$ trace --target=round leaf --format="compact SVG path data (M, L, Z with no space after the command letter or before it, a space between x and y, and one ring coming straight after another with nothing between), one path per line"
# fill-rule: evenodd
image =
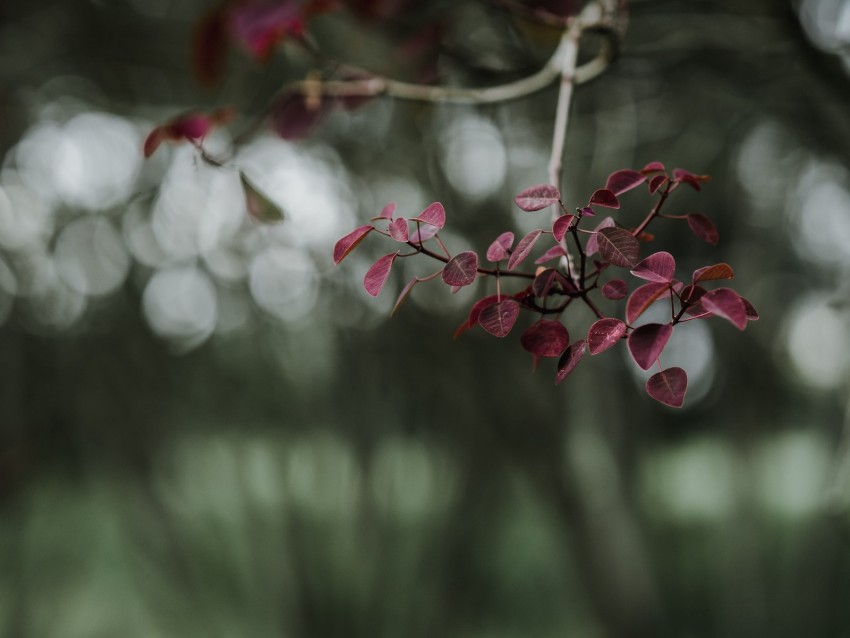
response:
M520 340L522 346L529 352L540 357L557 357L566 349L569 343L569 335L567 330L561 322L552 320L542 320L535 323L524 332Z
M397 241L403 243L407 243L409 238L408 221L403 217L399 217L389 223L388 230L391 237Z
M623 267L632 267L636 264L639 254L639 243L633 235L624 229L615 226L599 230L596 234L597 243L600 255L607 261L615 265Z
M535 229L530 232L519 241L514 251L509 258L507 266L507 271L512 271L524 261L530 252L543 231L539 229Z
M507 336L516 322L520 309L519 304L513 299L508 298L482 308L478 317L478 322L484 330L493 335L500 338Z
M466 251L458 254L448 261L442 272L442 278L445 283L451 286L467 286L474 282L476 277L478 265L478 257L476 253L472 251Z
M624 298L628 291L626 282L620 279L616 279L608 282L603 286L601 292L604 297L611 300L618 300Z
M575 215L562 215L555 220L552 227L552 232L555 240L559 242L562 240L569 228L575 218Z
M558 202L560 199L560 193L556 187L549 184L541 184L527 188L515 197L515 202L520 209L530 212L540 210Z
M731 267L725 263L720 263L695 270L692 276L692 281L694 284L705 281L734 279L734 273Z
M616 209L620 207L619 201L614 193L607 189L600 189L595 191L591 197L589 203L593 205Z
M624 169L612 173L607 179L605 188L617 196L630 190L637 187L645 181L645 176L638 172L630 169Z
M494 263L505 259L508 255L514 240L514 233L509 231L501 234L494 240L488 248L486 254L487 260Z
M566 255L566 253L563 248L563 247L559 245L555 245L547 250L544 254L537 258L534 263L538 265L543 264L554 259L562 257Z
M646 390L649 396L663 404L677 408L682 406L683 404L688 382L686 372L681 368L675 366L652 375L648 380L646 384Z
M596 355L608 349L618 343L626 331L626 325L621 320L614 318L603 318L592 324L588 332L587 341L588 347L591 355Z
M640 172L644 174L647 174L655 172L661 172L665 171L665 166L660 162L656 161L652 161L647 164L642 168Z
M692 213L687 215L687 223L694 234L701 239L712 245L717 245L719 241L719 234L711 220L705 215L698 213Z
M440 202L434 202L424 209L421 214L412 220L428 224L438 229L442 229L444 227L446 219L445 210L443 206Z
M336 242L333 252L333 259L335 264L339 264L341 260L345 258L370 232L374 230L374 227L370 225L364 225L357 228Z
M649 193L654 194L662 186L666 183L668 179L666 175L654 175L650 180L648 185Z
M728 288L720 288L715 290L708 292L701 297L700 302L705 310L728 320L740 330L744 330L747 323L747 309L741 297L734 291Z
M653 282L664 283L668 283L672 281L675 273L675 261L672 255L667 252L661 251L648 256L635 266L630 272L638 278Z
M632 331L628 338L628 344L629 350L634 360L642 369L647 370L656 362L668 341L673 331L673 327L669 324L650 323L639 327Z
M588 239L585 248L585 252L588 257L598 252L597 233L604 228L616 227L616 221L610 216L603 219L596 227Z
M374 297L378 296L385 284L389 276L393 263L399 252L396 252L385 255L378 259L368 270L364 278L364 287L369 294Z
M627 302L626 309L626 319L629 324L633 323L650 305L662 297L669 296L670 292L669 285L662 283L656 283L652 283L644 284L633 291Z

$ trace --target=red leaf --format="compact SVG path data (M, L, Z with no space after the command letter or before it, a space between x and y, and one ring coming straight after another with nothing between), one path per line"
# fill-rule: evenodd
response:
M642 285L635 289L627 301L626 310L626 319L629 324L633 323L650 305L662 297L670 295L670 289L668 284L655 282Z
M587 341L589 349L591 355L596 355L608 349L620 341L626 330L626 324L617 318L603 318L592 324L588 332Z
M642 168L640 172L644 174L649 174L654 172L665 171L664 165L660 162L656 161L652 161L647 164Z
M638 172L630 169L624 169L612 173L607 179L605 188L610 191L615 195L618 196L640 185L646 180L645 176Z
M398 297L391 311L391 316L393 316L401 305L402 305L409 295L413 287L421 281L419 278L414 277L414 278L407 282Z
M442 229L445 225L446 217L444 206L439 202L434 202L424 209L421 214L412 220L428 224L438 229Z
M557 203L560 199L560 192L556 187L549 184L541 184L527 188L517 195L514 200L518 207L525 211L531 212L543 209L553 204Z
M575 215L562 215L555 220L552 227L552 232L555 240L559 242L562 240L569 228L575 218Z
M364 225L357 228L337 241L334 247L333 254L333 259L335 264L340 263L370 232L374 230L374 227L370 225Z
M559 384L573 371L580 361L586 350L586 341L582 339L571 344L561 356L558 363L555 383Z
M447 285L460 287L469 285L475 281L478 265L478 257L476 253L472 251L466 251L458 254L448 261L442 272L442 279Z
M516 322L520 309L519 304L512 299L507 299L503 298L501 302L493 303L481 309L478 319L478 322L484 330L493 335L500 338L507 336Z
M597 233L604 228L616 227L616 223L613 218L609 216L603 219L596 227L593 234L591 234L586 243L585 250L587 256L591 256L598 251Z
M675 261L672 255L667 252L661 251L648 256L639 263L630 271L632 275L651 282L668 283L672 281L675 274Z
M171 119L164 124L152 130L145 140L144 147L145 157L150 157L163 141L181 141L186 140L194 142L199 142L216 126L226 123L234 116L233 108L226 107L210 113L194 112L189 112Z
M719 241L719 234L711 220L705 215L698 213L692 213L687 215L687 223L694 234L701 239L712 245L717 245Z
M491 262L497 262L507 258L514 240L514 232L507 231L499 235L491 244L488 248L486 254L486 258Z
M482 309L497 302L502 298L498 295L490 295L477 301L472 307L466 321L457 328L453 336L455 338L457 338L464 332L477 324Z
M539 229L535 229L530 232L519 241L514 251L509 258L507 265L507 270L512 271L525 260L543 231Z
M673 180L683 182L688 184L693 188L698 191L700 190L700 183L703 182L709 181L710 176L706 175L696 175L684 169L676 168L673 172Z
M538 265L543 264L554 259L567 255L563 248L559 245L555 245L549 249L542 255L536 259L534 263Z
M529 352L540 357L557 357L569 346L569 337L567 329L559 321L549 320L540 320L528 328L521 337L520 341L522 346Z
M676 367L672 367L652 375L647 381L646 386L646 390L649 396L663 404L677 408L682 406L683 404L688 382L686 372L682 368Z
M649 193L654 194L660 187L666 183L668 179L666 175L654 175L650 180L648 185Z
M728 320L740 330L744 330L747 323L747 309L742 299L736 292L728 288L721 288L708 292L699 300L705 309L713 314L724 318Z
M272 3L244 2L231 9L229 17L232 36L245 48L256 61L266 61L278 43L288 37L301 37L305 30L305 21L301 6L293 0L285 0Z
M759 314L750 302L741 296L741 300L744 304L746 315L748 321L757 321L759 318Z
M608 282L603 286L601 292L604 297L611 300L616 300L624 298L628 291L626 282L620 279L616 279Z
M705 289L697 285L692 284L684 287L680 294L681 303L685 306L694 306L706 292Z
M309 99L304 94L292 90L288 90L281 93L270 109L270 121L272 129L283 139L290 140L298 140L307 137L326 116L336 107L336 102L326 97L320 97L316 100Z
M383 208L381 212L378 216L378 219L392 219L397 206L396 202L390 202Z
M615 209L619 209L620 206L619 201L612 191L605 189L599 189L594 192L590 199L589 204Z
M407 243L409 238L408 221L403 217L399 217L389 223L388 230L391 237L397 241L403 243Z
M656 362L668 341L673 331L673 327L669 324L650 323L637 328L630 333L628 339L629 350L634 360L642 369L647 370Z
M695 270L692 276L692 282L695 284L704 281L734 279L734 273L731 267L725 263L720 263L714 265L708 266Z
M600 255L607 261L615 265L623 267L633 267L637 261L639 254L639 243L633 235L624 229L615 226L597 231L596 236Z
M376 261L369 269L364 278L364 287L369 295L374 297L378 296L385 284L389 276L393 263L399 252L397 251L383 256Z

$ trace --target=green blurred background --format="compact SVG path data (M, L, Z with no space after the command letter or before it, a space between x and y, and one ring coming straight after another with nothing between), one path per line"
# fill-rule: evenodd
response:
M420 286L392 321L388 313L404 279L397 271L380 299L368 298L359 282L372 259L387 251L375 237L335 269L329 259L334 241L394 199L409 217L437 199L447 206L452 249L483 248L501 230L528 230L542 222L512 206L514 193L545 180L556 89L508 104L480 108L373 101L355 112L335 112L309 140L293 144L261 132L235 160L288 214L285 224L265 227L246 219L236 172L200 163L188 146L164 148L144 162L140 145L152 126L185 109L230 104L254 113L285 80L304 76L306 60L291 49L259 68L234 51L224 84L209 93L191 79L189 41L205 3L168 0L6 0L0 7L0 635L11 637L407 637L850 636L850 484L844 435L848 407L850 219L850 3L840 0L634 1L622 55L601 78L576 90L565 158L564 196L579 205L614 170L657 160L714 176L701 193L676 193L668 212L703 212L716 220L722 239L718 249L703 245L679 224L655 225L658 247L673 249L682 271L722 260L735 266L736 285L763 317L741 334L724 322L690 322L665 363L686 366L692 382L684 410L667 410L649 399L620 348L584 362L562 386L554 387L551 361L535 372L514 336L500 341L476 331L450 338L481 287L452 296L438 283ZM452 18L437 62L447 82L482 85L527 74L545 59L558 37L512 20L481 1L419 5L419 12L448 8ZM316 21L315 38L339 54L402 78L390 50L415 22L381 29L336 13ZM210 138L213 149L227 145L227 130ZM646 200L630 198L638 216Z

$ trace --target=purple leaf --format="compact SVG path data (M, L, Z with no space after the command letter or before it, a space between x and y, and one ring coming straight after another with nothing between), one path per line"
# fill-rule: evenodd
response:
M656 161L652 161L647 164L641 169L640 173L647 174L655 172L661 172L665 171L664 165L660 162Z
M488 248L486 254L487 260L494 263L505 259L508 255L514 240L514 233L509 231L501 234L494 240Z
M538 265L543 264L553 259L565 256L566 254L563 248L559 245L555 245L549 249L542 255L536 259L534 263Z
M699 192L701 189L700 182L704 182L710 179L708 175L696 175L684 169L676 168L673 172L673 180L686 183Z
M402 305L409 295L413 287L421 281L423 281L415 277L407 282L398 297L391 311L391 316L393 316L401 305Z
M390 202L384 207L378 217L378 219L392 219L397 206L396 202Z
M539 229L535 229L530 232L519 241L514 251L509 258L507 265L507 270L512 271L524 261L530 252L543 231Z
M619 201L614 193L607 189L599 189L594 192L590 199L589 204L615 209L619 209L620 206Z
M497 337L502 338L508 335L516 321L520 311L519 305L515 300L508 298L504 298L499 302L493 303L482 308L478 317L478 322L485 331Z
M472 307L466 321L457 328L453 336L456 339L464 332L477 324L482 309L499 301L502 297L494 294L483 298L477 301Z
M571 344L561 356L558 363L555 383L559 384L573 371L580 361L586 350L586 342L582 339Z
M713 314L724 318L728 320L740 330L744 330L747 323L747 310L745 305L738 293L728 288L721 288L708 292L699 300L705 309Z
M653 282L668 283L672 281L675 274L675 261L672 255L667 252L661 251L650 255L644 259L631 270L631 274L641 279Z
M693 284L684 287L680 294L681 303L685 306L694 306L706 292L706 290L698 285Z
M587 216L591 217L595 216L595 212L591 207L587 206L580 208L581 215L583 216Z
M615 195L618 196L640 185L646 180L645 176L638 172L630 169L624 169L612 173L607 179L605 188L610 191Z
M717 245L719 241L719 234L711 220L705 215L698 213L692 213L687 215L687 223L694 234L701 239L712 245Z
M557 293L572 292L576 290L575 285L559 271L551 268L548 268L539 273L533 280L531 288L534 295L539 298L544 298L554 289Z
M639 254L639 242L631 233L624 229L615 226L597 231L596 236L600 255L607 261L615 265L623 267L632 267L636 264Z
M634 360L642 369L647 370L656 362L668 341L673 331L673 327L669 324L650 323L637 328L630 333L628 339L629 350Z
M445 211L443 205L439 202L434 202L424 209L421 214L412 220L428 224L438 229L442 229L444 227L446 219Z
M552 232L555 240L559 242L562 240L569 228L575 218L575 215L562 215L555 220L552 227Z
M364 278L364 287L369 295L374 297L378 296L385 284L389 276L393 263L400 251L387 254L379 258L368 270Z
M682 406L683 404L688 382L686 372L682 368L676 367L672 367L652 375L648 380L646 384L646 391L649 396L663 404L677 408Z
M628 291L626 282L620 279L616 279L608 282L603 286L601 292L604 297L611 300L618 300L624 298Z
M666 175L654 175L650 180L648 184L649 194L654 194L662 186L666 183L668 179Z
M541 184L527 188L515 197L515 202L520 209L529 212L540 210L558 202L560 199L560 192L556 187L548 184Z
M540 357L556 357L561 355L569 344L569 335L567 330L560 321L548 320L540 320L528 328L521 337L520 342L524 349L533 354Z
M744 304L746 315L748 321L757 321L759 318L759 314L750 302L741 296L741 300Z
M734 279L734 273L731 267L725 263L720 263L714 265L708 266L695 270L692 276L692 282L695 284L704 281Z
M370 225L364 225L357 228L337 241L333 251L333 259L335 264L339 264L370 232L374 230L374 227Z
M587 341L588 347L591 355L596 355L608 349L617 343L625 333L627 328L624 322L615 318L603 318L592 324L588 332Z
M445 283L451 286L467 286L474 282L476 277L478 265L478 257L476 253L472 251L466 251L456 255L447 263L442 272L442 278Z
M408 221L403 217L399 217L389 223L388 231L391 237L397 241L403 243L407 243L409 238Z
M591 234L586 243L585 250L587 256L591 256L598 251L597 233L604 228L609 228L617 226L615 220L610 216L603 219L596 227L593 234Z
M654 302L663 297L670 295L670 289L668 284L652 282L642 285L633 291L626 304L626 320L630 325Z

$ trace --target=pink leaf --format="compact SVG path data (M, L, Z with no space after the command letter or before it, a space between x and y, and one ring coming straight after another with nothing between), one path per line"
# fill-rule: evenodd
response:
M692 213L687 216L687 223L694 234L701 239L712 245L717 245L719 241L719 234L711 220L705 215L698 213Z
M688 380L686 372L682 368L676 367L672 367L652 375L648 380L646 384L646 391L649 396L663 404L677 408L682 406L687 389Z
M668 341L673 331L673 327L669 324L650 323L639 327L632 331L628 338L628 344L629 350L634 360L642 369L647 370L656 362Z
M503 298L501 302L493 303L481 309L478 318L478 322L484 330L493 335L500 338L507 336L516 322L520 309L519 305L515 300L508 298Z
M695 284L704 281L734 279L734 273L731 267L725 263L720 263L714 265L708 266L695 270L692 276L692 282Z
M560 199L560 192L556 187L548 184L541 184L527 188L517 195L514 200L518 207L525 211L531 212L543 209L553 204L557 203Z
M439 202L434 202L424 209L420 215L414 218L413 221L419 221L430 225L438 229L442 229L445 225L446 217L445 211L443 205Z
M549 249L542 255L536 259L534 263L540 265L557 258L565 256L566 254L563 248L559 245L555 245Z
M499 301L502 297L494 294L483 298L477 301L472 307L466 321L457 328L453 336L456 339L464 332L477 324L482 309Z
M614 318L603 318L592 324L589 330L587 338L587 342L589 349L591 355L596 355L608 349L620 341L626 330L626 325L621 320Z
M491 244L488 248L486 254L486 258L491 262L497 262L507 258L514 240L514 232L507 231L499 235Z
M419 278L414 277L414 278L407 282L398 297L391 311L391 316L393 316L409 295L414 286L421 281Z
M530 252L543 231L539 229L535 229L530 232L519 241L514 252L511 255L507 264L507 270L512 271L524 261Z
M652 282L642 285L633 291L626 304L626 320L630 325L654 302L663 297L670 295L670 289L668 284Z
M603 286L601 292L604 297L611 300L616 300L624 298L628 291L626 282L620 279L616 279L608 282Z
M458 254L448 261L442 272L442 279L447 285L460 287L469 285L475 281L478 265L478 257L476 253L472 251L466 251Z
M728 320L740 330L744 330L747 323L747 308L739 295L734 291L728 288L721 288L708 292L699 300L705 309L713 314L724 318Z
M390 222L388 229L390 236L397 241L403 243L407 243L409 236L408 223L406 219L402 217L400 217Z
M383 208L381 212L378 216L379 219L392 219L397 206L396 202L390 202Z
M664 165L660 162L656 161L652 161L647 164L642 168L640 172L644 174L649 174L655 172L661 172L665 171Z
M750 302L741 296L741 300L744 304L746 315L748 321L757 321L759 318L759 314Z
M612 191L605 189L599 189L594 192L590 199L589 204L615 209L619 209L620 205L619 201L616 196Z
M555 220L552 227L552 232L555 240L559 242L561 241L569 229L575 218L575 215L562 215Z
M647 178L639 172L628 169L613 172L607 179L605 188L610 191L615 195L618 196L642 184Z
M417 244L421 244L431 239L438 234L439 230L437 227L429 224L419 225L416 231L415 230L409 239L410 243Z
M654 194L662 186L666 183L668 179L666 175L654 175L650 180L648 184L649 194Z
M557 294L562 294L576 291L575 285L559 271L551 268L548 268L537 274L532 283L532 291L535 297L543 298L553 291Z
M591 234L586 243L585 250L587 256L591 256L598 251L597 233L604 228L616 227L616 223L613 218L609 216L603 219L596 227L593 234Z
M573 371L580 361L586 350L586 341L582 339L571 344L561 356L558 363L555 383L559 384Z
M633 267L637 261L639 254L639 242L632 234L624 229L615 226L597 231L596 236L600 255L607 261L615 265L623 267Z
M567 330L560 321L546 320L540 320L528 328L520 338L521 345L529 352L540 357L556 357L561 355L569 344L569 335Z
M378 296L385 284L389 276L393 263L399 252L398 251L387 254L379 258L368 270L364 278L364 287L369 295L374 297Z
M370 225L364 225L357 228L337 241L334 247L333 254L333 259L335 264L339 264L370 232L374 230L374 227Z
M639 263L630 271L632 275L651 282L668 283L672 281L675 274L675 261L672 255L667 252L661 251L648 256Z
M676 168L673 172L673 180L683 182L688 184L693 188L698 191L701 189L700 182L706 182L711 178L707 175L696 175L684 169Z

